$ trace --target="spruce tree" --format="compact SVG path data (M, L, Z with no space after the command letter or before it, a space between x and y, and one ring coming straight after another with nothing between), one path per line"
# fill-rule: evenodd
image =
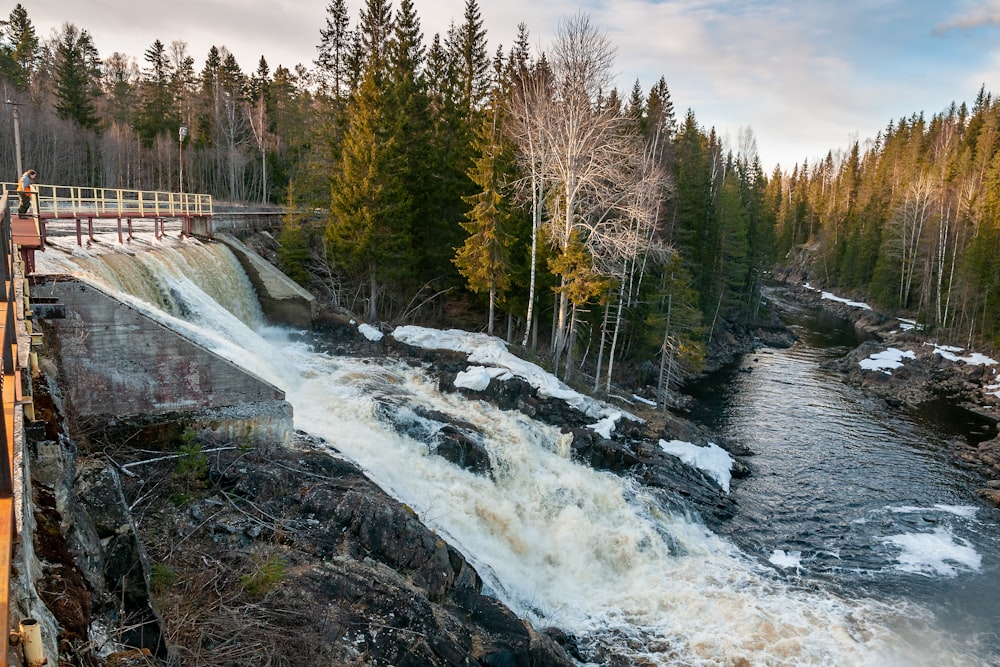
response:
M497 299L509 285L511 229L515 214L505 192L508 183L513 180L515 161L513 146L505 139L499 128L500 100L497 94L492 115L486 118L479 128L474 145L478 155L468 175L479 191L475 194L463 198L471 207L461 225L470 235L458 250L454 261L472 291L488 293L488 334L493 335Z
M175 98L170 86L172 70L165 47L160 40L155 40L145 53L144 58L148 66L143 73L141 100L136 120L136 130L145 145L151 146L156 135L175 129L177 125Z
M99 62L97 51L87 30L80 30L71 24L65 24L61 35L56 46L56 61L54 75L55 110L60 117L74 122L80 127L87 130L96 130L100 124L94 100L99 93L98 81L100 76Z
M321 40L318 49L316 63L323 88L337 101L345 95L348 81L348 67L352 37L349 27L349 18L346 0L330 0L326 10L325 26L320 29Z
M325 231L330 264L354 279L356 285L365 290L365 313L368 321L377 321L381 313L388 318L393 297L402 296L402 286L407 283L412 262L410 229L412 208L404 180L405 168L398 141L394 133L395 119L388 117L385 97L376 80L375 67L368 72L355 96L344 138L339 169L331 184L330 220Z
M33 74L36 70L40 61L42 52L41 45L31 21L24 6L18 3L11 12L7 21L0 22L0 78L11 82L17 90L27 91Z
M308 268L311 244L305 224L305 220L295 194L294 183L290 181L287 188L285 203L285 213L282 219L282 226L278 236L279 247L278 258L282 271L300 285L306 286L311 278Z
M454 32L449 35L451 42L448 47L454 51L459 68L460 105L469 115L482 109L486 101L490 88L489 76L490 62L487 44L486 33L477 0L466 0L463 21Z

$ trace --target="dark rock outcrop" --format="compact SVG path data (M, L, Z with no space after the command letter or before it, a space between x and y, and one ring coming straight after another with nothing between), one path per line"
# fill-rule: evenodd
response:
M720 488L715 480L662 451L656 443L660 438L685 440L699 443L714 441L737 457L750 455L747 450L705 432L700 426L675 415L669 416L659 432L651 424L624 416L618 421L611 438L606 438L591 427L598 420L563 400L544 396L526 380L516 377L505 379L493 378L483 391L475 391L455 386L455 377L469 366L466 355L454 352L431 350L393 343L392 353L423 364L437 379L441 391L461 393L469 399L486 401L504 410L516 410L532 418L555 427L571 437L570 451L574 459L591 467L631 477L658 491L668 505L683 511L695 510L713 527L732 518L736 509L733 499ZM750 474L750 467L736 458L733 476L744 477ZM470 433L471 426L452 420L451 427L461 433ZM411 428L410 433L431 444L437 436L417 433ZM443 422L450 419L445 415L422 413ZM408 421L396 415L394 423ZM466 459L456 457L451 460L457 464ZM437 453L443 455L439 445Z
M481 577L457 550L423 525L413 510L387 496L354 465L342 459L325 444L299 433L293 445L262 450L234 446L208 449L202 474L178 475L177 460L109 442L108 454L119 466L142 467L143 475L120 477L114 468L93 466L79 498L105 551L91 555L95 589L104 589L134 600L133 609L146 599L146 611L129 618L145 618L154 603L163 624L142 624L146 645L160 646L160 629L179 665L196 659L207 664L261 664L260 657L269 655L287 665L495 665L505 664L568 667L573 664L564 649L546 633L536 632L496 599L483 595ZM86 617L78 624L80 633L87 634ZM140 504L138 517L128 510Z

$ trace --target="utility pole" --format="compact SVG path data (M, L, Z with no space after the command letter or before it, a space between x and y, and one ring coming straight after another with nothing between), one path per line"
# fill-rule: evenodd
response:
M21 142L19 128L19 117L18 108L19 104L7 99L5 104L10 105L12 109L15 141L15 146L16 168L18 179L23 172L21 153Z
M184 193L183 178L183 143L188 133L188 129L186 125L180 125L178 134L179 138L179 191L182 195Z

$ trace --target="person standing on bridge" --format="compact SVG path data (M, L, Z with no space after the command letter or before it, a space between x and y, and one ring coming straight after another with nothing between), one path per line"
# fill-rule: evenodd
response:
M33 193L32 186L36 176L36 171L30 168L21 175L17 183L17 191L20 196L20 205L18 211L19 216L24 216L27 212L31 205L31 197Z

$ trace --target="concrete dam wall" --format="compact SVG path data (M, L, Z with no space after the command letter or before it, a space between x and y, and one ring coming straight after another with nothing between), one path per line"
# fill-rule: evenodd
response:
M116 253L108 257L46 259L32 278L32 295L60 304L44 322L59 371L59 381L69 411L87 421L180 417L190 427L226 438L286 442L292 432L292 410L281 389L195 341L183 328L170 326L171 318L152 317L145 307L132 306L117 289L108 289L77 277L79 265L101 272L111 266L117 274L129 273L147 258ZM310 294L291 289L271 272L290 280L244 246L238 254L257 257L256 275L268 275L266 280L231 275L241 264L254 262L244 257L239 263L219 258L220 248L216 246L204 260L209 272L194 279L211 284L215 292L231 291L252 304L242 310L260 309L258 303L264 300L272 305L272 314L263 313L263 321L307 326L313 308ZM141 277L129 276L118 280L134 289L148 289L150 293L136 296L166 309L191 309L191 304L168 304L176 288L147 269ZM261 299L257 294L271 284L279 286L278 295ZM182 263L180 259L168 254L157 262ZM180 273L191 273L191 257L187 257ZM243 318L261 317L252 313Z

